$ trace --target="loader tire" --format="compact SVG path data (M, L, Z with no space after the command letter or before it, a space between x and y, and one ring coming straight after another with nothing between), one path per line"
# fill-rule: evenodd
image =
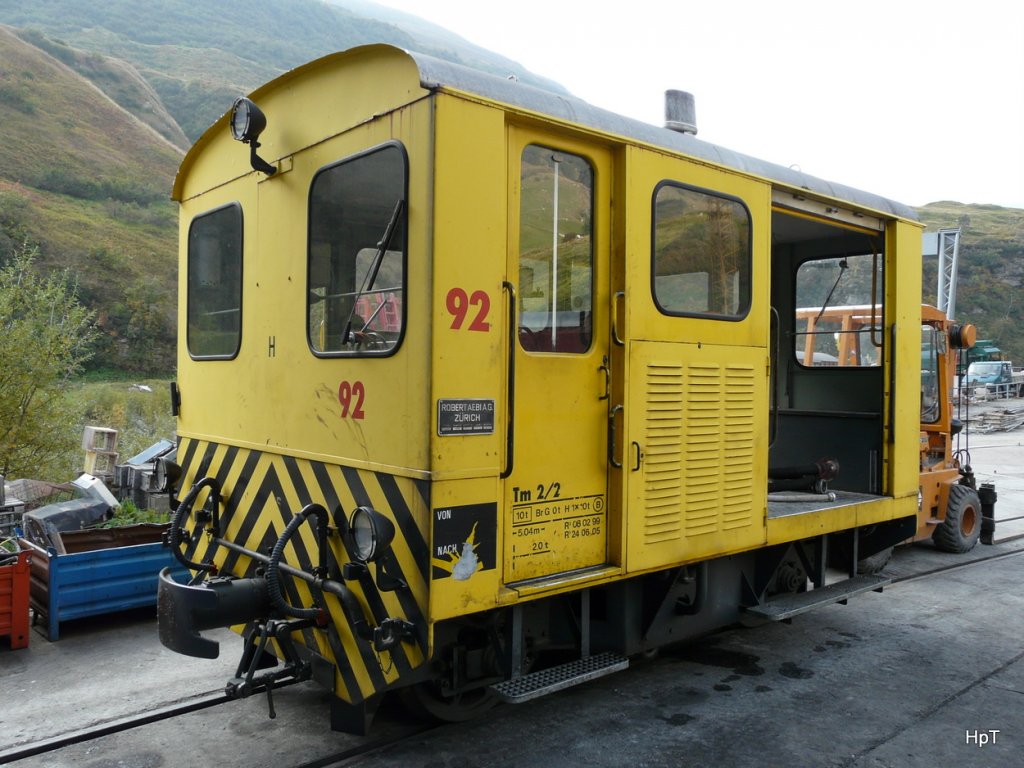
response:
M889 563L893 555L894 547L890 546L870 556L858 560L857 571L858 575L872 575L881 572Z
M965 553L973 549L979 540L981 529L981 503L977 492L968 486L956 484L950 487L948 497L945 519L934 531L932 535L933 542L938 549L952 553Z

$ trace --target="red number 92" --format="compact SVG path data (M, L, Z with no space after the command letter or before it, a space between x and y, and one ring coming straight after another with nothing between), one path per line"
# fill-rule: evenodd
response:
M350 382L341 380L338 390L338 399L341 406L341 418L365 419L363 404L365 396L365 388L361 381Z
M464 289L456 287L450 290L446 297L446 308L453 317L451 327L454 331L461 329L467 317L470 306L477 307L477 312L466 330L473 331L489 331L490 325L487 321L487 317L490 307L489 295L483 290L474 291L470 296Z

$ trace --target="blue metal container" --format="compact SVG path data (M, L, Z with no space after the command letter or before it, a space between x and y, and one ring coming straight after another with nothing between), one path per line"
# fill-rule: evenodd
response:
M166 525L145 524L112 529L65 532L61 536L65 553L59 553L55 547L42 547L23 540L22 545L33 552L30 592L32 607L38 617L44 617L47 624L47 636L50 641L59 640L59 625L63 621L148 606L156 605L158 574L163 567L170 567L173 578L184 583L189 577L188 571L176 561L161 541Z

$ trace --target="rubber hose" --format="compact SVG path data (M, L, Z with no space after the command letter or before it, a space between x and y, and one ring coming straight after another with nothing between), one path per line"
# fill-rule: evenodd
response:
M322 513L323 508L318 505L309 505L294 516L285 528L275 545L272 551L267 565L266 576L268 587L268 595L272 605L283 614L297 618L315 619L321 614L320 609L315 607L307 608L297 608L290 605L285 601L280 582L279 567L284 548L294 533L305 521L310 514L317 515Z
M794 493L774 492L768 494L768 501L792 503L815 501L835 501L836 496L834 492L820 493Z
M186 495L179 503L172 520L168 538L168 543L175 558L180 563L191 570L208 572L214 569L213 563L196 563L187 559L181 551L181 526L185 516L191 511L191 507L200 491L207 487L213 487L218 496L220 495L220 483L215 478L207 476L195 483Z

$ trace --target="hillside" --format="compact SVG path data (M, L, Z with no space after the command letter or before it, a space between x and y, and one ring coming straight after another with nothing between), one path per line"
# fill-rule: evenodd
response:
M167 111L159 97L145 78L128 62L94 53L83 52L70 47L64 43L48 38L37 30L15 29L16 33L25 41L41 49L68 66L102 90L109 98L180 148L187 148L191 143L175 120Z
M521 81L557 90L564 89L429 22L361 0L225 0L203 5L186 0L0 0L0 37L0 118L5 129L0 148L0 261L23 242L39 246L41 267L68 267L79 278L82 300L97 310L104 341L92 366L166 375L173 366L176 264L176 210L167 198L181 153L242 93L288 69L322 54L372 41L389 42L504 75L514 71ZM1024 344L1016 330L1024 319L1021 288L1024 276L1024 210L937 201L918 211L929 229L963 226L958 318L976 323L982 336L995 339L1015 361L1024 362ZM934 302L935 264L925 264L924 297Z
M370 42L387 42L501 73L516 72L523 81L559 87L530 74L514 63L469 44L445 30L412 17L389 21L371 17L381 7L363 3L354 11L342 0L332 5L316 0L225 0L203 5L186 0L33 0L0 0L0 30L0 116L6 131L0 147L0 261L25 242L40 249L40 268L68 268L78 278L81 299L95 310L104 336L91 367L168 375L174 362L177 213L168 199L176 167L185 149L243 93L295 66L323 54Z
M502 74L513 72L524 82L561 90L555 83L535 76L513 62L471 44L436 25L359 0L334 0L330 4L315 0L223 0L207 4L186 0L102 0L37 0L27 3L16 0L0 0L0 23L27 29L60 42L53 43L115 58L131 65L145 80L191 143L220 116L239 94L247 92L284 71L325 54L372 42L388 43ZM138 110L144 107L108 88L99 78L95 83L123 107L145 120Z
M5 128L0 150L0 260L25 242L39 247L39 266L44 269L69 269L78 280L82 301L98 311L104 339L96 361L103 366L154 369L158 358L172 359L175 315L173 288L176 278L176 217L167 195L182 152L148 126L132 117L64 63L19 38L10 29L0 27L0 124ZM145 339L146 346L133 343Z
M995 340L1004 353L1018 365L1024 365L1024 336L1020 332L1024 316L1024 210L988 205L969 205L946 201L931 203L917 211L930 232L946 227L961 227L956 319L975 324L981 337ZM935 302L937 264L925 262L924 295L926 301Z

